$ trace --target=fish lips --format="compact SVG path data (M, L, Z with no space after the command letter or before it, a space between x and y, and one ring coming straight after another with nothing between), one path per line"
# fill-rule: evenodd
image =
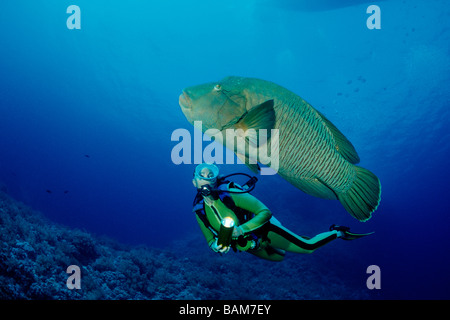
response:
M192 103L190 98L188 94L184 91L183 91L181 95L179 97L179 104L182 109L191 109L192 107Z
M184 91L183 91L181 95L179 97L179 104L183 113L188 121L192 124L194 124L194 122L193 118L194 112L192 102L188 94Z
M189 122L203 132L209 128L213 128L215 124L217 119L216 120L217 115L216 114L204 112L200 115L196 112L196 108L195 108L189 95L184 89L182 93L179 97L179 104L183 113L188 121ZM196 121L198 121L197 126Z

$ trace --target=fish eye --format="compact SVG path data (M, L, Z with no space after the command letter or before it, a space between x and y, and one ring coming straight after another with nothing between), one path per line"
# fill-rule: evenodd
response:
M222 88L220 84L216 84L214 87L215 92L216 91L220 91Z

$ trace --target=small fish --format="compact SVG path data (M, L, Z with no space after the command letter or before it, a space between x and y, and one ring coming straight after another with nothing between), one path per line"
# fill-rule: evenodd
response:
M50 194L52 193L52 191L48 189L45 191Z
M242 129L279 129L279 165L278 174L298 188L311 195L327 199L338 199L344 207L352 216L361 221L367 221L379 205L381 193L381 185L378 178L371 171L355 165L360 159L353 145L325 116L296 94L274 83L258 79L238 77L227 77L218 82L202 84L184 89L179 98L179 103L183 113L192 125L196 121L202 121L202 131L214 128L223 133L227 128ZM235 147L234 151L240 159L254 171L258 171L259 166L251 163L248 158ZM227 147L226 138L222 142ZM271 143L270 136L267 145ZM252 143L250 138L247 143Z

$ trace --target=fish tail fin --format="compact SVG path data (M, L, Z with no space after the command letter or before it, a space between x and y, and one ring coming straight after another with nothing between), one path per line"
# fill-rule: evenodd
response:
M339 200L347 211L354 217L360 221L364 222L370 219L372 214L377 208L380 202L381 192L381 185L379 179L373 173L368 170L358 166L354 166L356 173L356 178L351 188L344 193L339 193L338 196Z

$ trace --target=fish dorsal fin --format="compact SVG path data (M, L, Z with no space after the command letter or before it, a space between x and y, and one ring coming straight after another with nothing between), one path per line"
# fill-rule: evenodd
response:
M338 152L348 161L353 164L359 163L360 159L353 145L323 114L316 110L332 134L334 138L336 143L335 147Z
M253 146L259 147L259 137L262 133L266 134L266 141L269 141L270 137L271 129L273 129L275 125L275 120L276 120L274 108L274 100L272 99L264 102L259 105L254 107L244 116L242 120L238 122L235 126L236 129L242 129L245 133L245 137L246 141ZM265 131L260 131L261 129L265 129ZM247 130L249 129L255 129L253 130Z

